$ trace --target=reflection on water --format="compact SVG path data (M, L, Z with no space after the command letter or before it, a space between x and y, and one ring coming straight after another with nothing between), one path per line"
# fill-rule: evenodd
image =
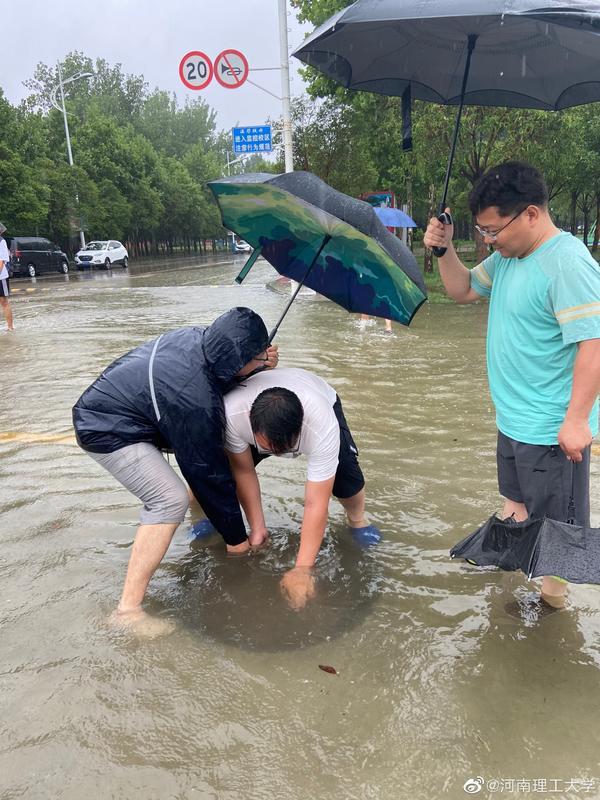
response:
M182 525L151 587L149 609L178 623L171 637L147 642L110 628L105 621L119 598L137 515L135 503L98 466L69 443L0 439L1 535L0 796L35 798L138 798L392 800L466 796L462 786L469 778L547 780L594 779L600 797L600 735L597 724L600 657L599 588L572 586L570 609L540 620L509 616L505 606L535 587L519 575L477 571L447 558L449 548L498 508L494 450L494 420L484 375L486 307L424 306L409 330L395 327L393 336L383 335L382 324L363 327L343 310L312 297L299 297L277 335L283 363L315 370L339 391L367 480L367 509L385 537L375 549L359 550L345 531L343 510L332 500L330 532L318 566L318 597L309 609L290 612L279 594L279 576L293 561L303 509L304 461L266 461L260 468L266 518L274 539L271 548L249 559L226 559L216 538L191 549ZM110 360L163 330L185 324L205 324L233 305L251 305L273 326L287 298L267 287L274 272L259 262L241 287L232 283L243 262L222 258L211 264L128 274L115 272L23 283L13 302L17 334L1 337L0 430L62 434L70 429L70 405ZM592 459L592 522L600 526L599 458ZM319 663L334 665L337 676L319 671Z
M328 642L364 622L377 591L376 571L377 563L368 550L362 550L346 530L329 536L323 548L316 571L316 598L300 611L291 610L282 597L279 583L284 572L292 567L298 546L298 536L289 536L289 530L272 528L270 545L246 559L227 559L216 535L209 546L195 544L193 553L172 568L172 574L179 579L178 596L169 595L169 606L177 609L176 616L186 627L212 639L262 651L276 652Z

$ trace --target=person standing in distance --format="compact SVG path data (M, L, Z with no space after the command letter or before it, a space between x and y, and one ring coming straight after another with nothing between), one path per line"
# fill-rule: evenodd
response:
M10 281L8 269L8 263L10 259L10 255L6 241L3 236L4 233L7 229L5 225L0 222L0 304L7 326L7 330L10 332L14 331L13 317L11 306L9 301L10 293Z

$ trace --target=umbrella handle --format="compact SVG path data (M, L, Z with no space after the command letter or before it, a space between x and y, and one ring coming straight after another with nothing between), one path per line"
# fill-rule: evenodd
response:
M574 525L576 521L576 511L574 498L575 484L575 470L578 466L571 460L571 487L566 520L567 524L571 524Z
M437 219L441 222L446 225L452 225L453 221L452 216L447 212L444 211L438 215ZM447 248L443 247L433 247L432 251L435 256L439 258L443 256L447 252Z
M241 284L256 261L263 251L261 247L255 249L251 255L245 263L243 268L235 279L236 283Z

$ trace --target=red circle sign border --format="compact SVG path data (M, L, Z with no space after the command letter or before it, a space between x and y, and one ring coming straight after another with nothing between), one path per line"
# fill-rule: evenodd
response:
M244 54L237 50L229 48L218 54L214 61L214 76L218 83L225 88L230 89L238 88L248 79L249 71L249 64ZM220 59L229 54L237 55L242 61L244 66L244 75L243 79L235 84L228 84L221 79L218 72L217 65Z
M180 62L179 71L180 78L186 87L196 91L204 89L211 81L214 73L213 64L208 56L201 51L190 51L184 55ZM198 86L191 84L185 77L183 73L183 68L186 61L191 56L199 56L206 61L209 67L209 73L207 78L204 83Z

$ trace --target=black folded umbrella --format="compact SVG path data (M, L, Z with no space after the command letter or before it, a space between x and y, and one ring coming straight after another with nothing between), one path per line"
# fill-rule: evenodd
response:
M480 528L455 545L450 552L451 558L462 558L476 566L494 566L507 571L522 570L529 579L544 576L558 576L571 583L591 583L600 584L600 529L581 526L545 518L516 522L511 518L503 520L493 515Z

